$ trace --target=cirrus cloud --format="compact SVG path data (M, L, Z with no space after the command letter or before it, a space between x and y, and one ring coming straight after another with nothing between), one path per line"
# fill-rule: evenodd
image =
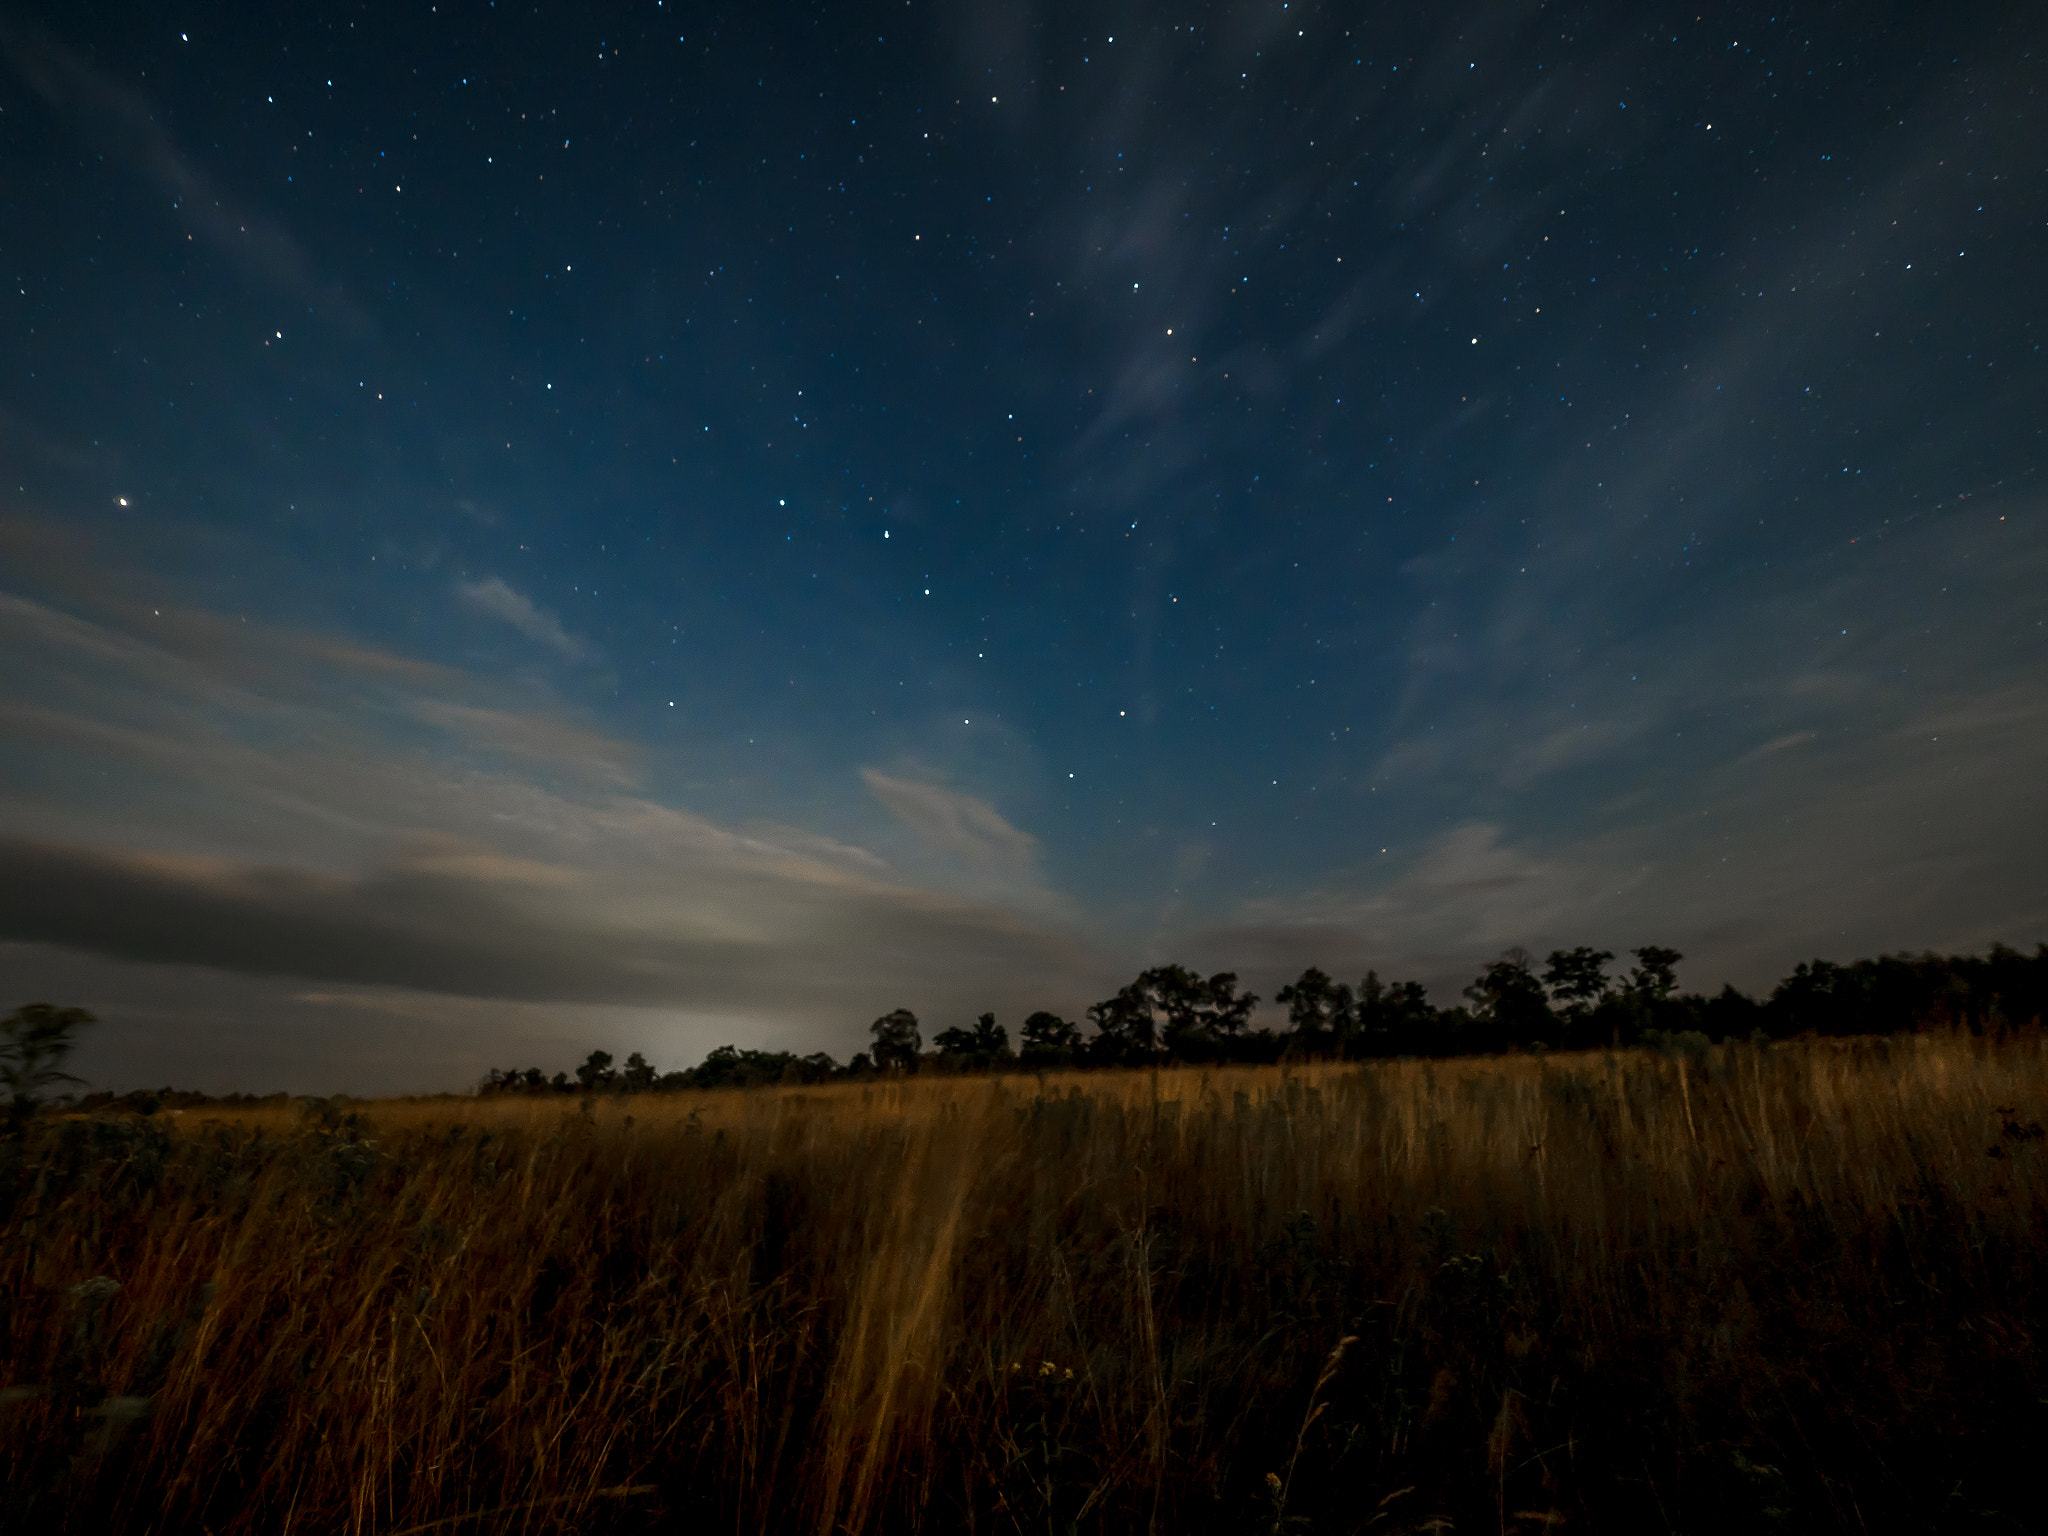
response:
M497 576L473 582L458 582L456 591L465 603L478 611L507 623L531 640L555 650L571 662L583 662L595 659L597 650L586 640L567 632L552 612L542 608Z

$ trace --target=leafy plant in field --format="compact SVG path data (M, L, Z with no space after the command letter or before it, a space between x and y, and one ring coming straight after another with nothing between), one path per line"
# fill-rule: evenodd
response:
M1987 1155L2002 1159L2021 1148L2048 1138L2048 1128L2039 1120L2028 1121L2020 1119L2017 1106L2005 1105L1996 1107L1995 1111L2001 1121L2000 1141L1987 1148Z
M7 1091L6 1114L9 1128L17 1128L34 1114L46 1091L58 1084L81 1081L60 1069L75 1044L76 1031L95 1019L86 1009L33 1002L16 1009L0 1026L0 1087Z
M1093 1461L1080 1441L1075 1420L1079 1387L1074 1369L1044 1359L1035 1365L1013 1361L1002 1399L1004 1410L994 1440L1001 1463L997 1470L999 1506L1019 1531L1044 1532L1049 1536L1074 1532L1093 1479Z
M1287 1505L1295 1474L1309 1430L1328 1408L1322 1396L1340 1370L1346 1350L1358 1341L1357 1335L1346 1335L1340 1339L1326 1358L1311 1392L1284 1475L1269 1471L1265 1479L1267 1496L1270 1501L1270 1530L1277 1536L1290 1529L1306 1528L1308 1521L1287 1515Z

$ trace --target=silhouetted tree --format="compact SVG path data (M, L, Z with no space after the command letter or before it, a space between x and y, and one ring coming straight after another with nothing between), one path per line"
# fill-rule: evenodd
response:
M1683 957L1677 950L1651 945L1631 950L1636 962L1623 985L1600 997L1569 1042L1587 1046L1604 1043L1617 1046L1637 1043L1653 1030L1668 1034L1698 1027L1693 1008L1677 1000L1675 966Z
M726 1044L709 1051L703 1061L672 1085L704 1088L747 1087L789 1083L808 1083L826 1080L839 1071L836 1061L822 1051L801 1058L789 1051L754 1051Z
M2034 1023L2041 1020L2048 997L2048 945L2041 946L2032 958L1999 944L1987 956L1893 955L1840 964L1818 959L1801 964L1777 986L1765 1007L1765 1028L1773 1035L1887 1033L1926 1028L1961 1027L1974 1032Z
M1550 1038L1556 1024L1543 987L1530 967L1530 955L1516 946L1488 965L1462 993L1472 1005L1467 1048L1479 1052L1495 1051Z
M1595 1044L1597 1036L1592 1020L1600 1003L1609 995L1609 981L1604 966L1615 957L1612 952L1580 945L1572 950L1553 950L1548 957L1544 980L1553 1002L1559 1004L1559 1032L1553 1043L1560 1045L1583 1046Z
M1087 1017L1097 1030L1097 1035L1087 1046L1088 1056L1097 1064L1113 1066L1135 1064L1153 1059L1158 1052L1158 1039L1151 1001L1141 981L1123 987L1113 997L1091 1005L1087 1010Z
M2038 945L2034 956L2027 956L2001 943L1994 945L1988 957L1970 967L1966 989L1976 1005L1966 1023L1974 1030L1993 1022L2002 1027L2015 1028L2048 1022L2048 943Z
M1842 1026L1853 1019L1849 986L1838 986L1844 979L1843 966L1821 959L1801 963L1774 989L1768 1005L1772 1018L1771 1033L1782 1036L1810 1033L1832 1035L1850 1032Z
M710 1050L703 1061L691 1071L691 1085L700 1088L712 1088L739 1085L745 1072L741 1053L735 1045L729 1043Z
M1169 965L1142 972L1137 984L1146 990L1165 1023L1160 1040L1169 1055L1198 1059L1213 1054L1217 1046L1240 1035L1258 1001L1256 994L1238 993L1236 972L1219 972L1206 979L1180 965Z
M1731 984L1725 984L1722 992L1714 997L1699 999L1697 1010L1697 1029L1715 1039L1741 1038L1749 1036L1765 1026L1765 1010L1756 1000L1738 990Z
M1772 1034L1867 1034L1930 1028L2002 1029L2040 1021L2048 1003L2048 943L2030 955L1999 945L1986 956L1888 955L1841 965L1818 959L1798 965L1763 1004L1727 985L1712 998L1677 991L1678 951L1650 945L1632 951L1636 963L1620 987L1606 973L1613 954L1586 946L1550 952L1540 980L1525 950L1507 950L1464 990L1470 1006L1436 1009L1417 981L1386 983L1372 970L1354 990L1311 966L1276 996L1290 1019L1285 1033L1247 1027L1257 996L1239 992L1235 972L1201 976L1178 964L1154 967L1086 1013L1097 1033L1085 1041L1076 1025L1046 1010L1027 1016L1019 1032L1022 1064L1120 1066L1223 1059L1249 1063L1277 1061L1285 1050L1360 1056L1471 1054L1548 1041L1574 1047L1605 1041L1661 1045ZM876 1070L915 1070L922 1042L914 1013L898 1009L874 1023L875 1046L840 1068L829 1055L718 1047L697 1068L658 1076L637 1051L616 1074L609 1054L594 1050L575 1074L545 1078L539 1068L487 1072L479 1093L739 1086L863 1077ZM10 1117L19 1122L24 1083L31 1101L37 1072L53 1073L62 1054L48 1051L48 1029L90 1020L82 1011L33 1006L7 1020L6 1072ZM951 1064L987 1067L1012 1058L1008 1033L984 1012L973 1026L943 1030L933 1044Z
M1569 1006L1589 1007L1607 991L1609 984L1604 965L1615 957L1612 952L1579 945L1570 951L1553 950L1547 958L1544 981L1553 999L1560 1000Z
M1439 1013L1428 1001L1426 990L1418 981L1382 983L1375 970L1369 970L1356 995L1357 1026L1356 1047L1359 1054L1374 1056L1426 1054L1448 1043L1439 1037Z
M1075 1059L1083 1041L1078 1026L1053 1013L1041 1010L1029 1015L1020 1027L1020 1060L1027 1066L1046 1066L1072 1063Z
M1185 1059L1209 1059L1240 1035L1258 1001L1256 994L1239 993L1236 973L1219 972L1206 979L1178 964L1151 968L1111 998L1091 1006L1087 1014L1100 1033L1089 1049L1093 1057L1107 1064L1143 1063L1167 1056Z
M874 1038L873 1055L876 1065L887 1070L914 1071L922 1042L915 1013L899 1008L875 1020L870 1029Z
M933 1040L934 1047L943 1056L984 1069L1009 1058L1011 1054L1006 1029L997 1024L993 1013L983 1013L972 1030L955 1026L940 1032Z
M650 1090L657 1080L657 1073L641 1053L636 1051L628 1055L621 1077L621 1086L628 1091L638 1092Z
M613 1058L610 1053L600 1050L593 1050L575 1073L578 1084L585 1091L594 1091L611 1085L616 1075L612 1069Z
M1655 946L1645 946L1631 951L1638 963L1631 971L1630 981L1632 989L1654 1001L1660 1001L1669 996L1676 987L1675 965L1684 957L1679 951Z
M1319 969L1311 966L1294 982L1278 990L1275 1001L1288 1007L1290 1043L1314 1053L1333 1051L1341 1055L1357 1030L1358 1019L1355 998L1349 985L1337 983Z

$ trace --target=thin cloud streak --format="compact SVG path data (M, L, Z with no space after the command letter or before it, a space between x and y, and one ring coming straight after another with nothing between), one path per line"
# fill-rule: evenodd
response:
M239 268L354 333L369 330L368 318L335 282L323 280L297 241L276 221L243 207L192 162L158 123L147 97L86 62L39 26L0 19L0 51L50 109L68 121L79 134L133 169L172 203L180 219Z
M496 576L477 581L458 583L456 590L463 601L477 610L509 625L529 639L553 649L571 662L585 662L595 658L596 652L588 642L565 631L553 613L537 606L532 600Z
M1060 972L1080 958L1078 947L1015 916L917 892L730 861L653 880L511 860L486 850L411 850L358 878L133 849L94 849L0 836L0 939L60 945L129 960L197 964L235 972L485 998L641 1005L767 1013L882 995L942 963L959 969Z
M1657 785L1636 776L1655 769L1625 746L1633 764L1574 765L1617 791L1556 831L1548 816L1507 801L1504 821L1460 823L1377 870L1370 862L1293 893L1240 904L1226 920L1185 936L1186 946L1280 979L1309 963L1340 972L1369 965L1419 976L1450 997L1478 959L1514 943L1541 951L1586 941L1619 951L1643 943L1674 944L1689 956L1688 985L1766 988L1800 959L1928 948L1975 952L1995 940L2029 947L2048 926L2048 903L2036 877L2048 848L2048 686L2041 677L1993 679L1972 694L1936 699L1864 728L1784 732Z
M872 793L937 859L939 867L977 895L1035 910L1064 910L1064 904L1043 884L1038 840L1012 825L986 801L944 786L893 776L868 767L860 775Z
M740 829L627 790L622 745L542 710L508 708L481 679L453 699L454 669L423 673L341 642L300 635L287 648L315 665L266 672L232 650L233 631L190 621L176 631L199 652L191 655L25 599L0 600L0 626L32 668L0 671L0 707L25 746L0 783L0 937L42 954L90 953L127 967L172 965L446 999L648 1010L749 1022L751 1038L785 1037L846 1052L850 1027L897 1004L965 1015L999 1001L1078 1007L1104 983L1109 968L1058 914L1036 870L1037 842L972 795L877 773L867 785L960 878L922 883L830 831L766 824ZM73 804L20 792L59 759L75 765ZM280 638L267 630L252 642L269 653Z

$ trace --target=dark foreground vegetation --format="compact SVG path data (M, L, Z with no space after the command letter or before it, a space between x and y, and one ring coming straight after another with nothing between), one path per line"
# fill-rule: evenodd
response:
M1015 1075L931 1074L758 1090L221 1110L16 1116L0 1148L0 1519L9 1530L197 1533L692 1530L857 1532L2016 1531L2039 1529L2038 1451L2048 1433L2041 1321L2048 1316L2048 1047L2037 1029L2000 1026L1873 1038L1750 1041L1466 1059Z

